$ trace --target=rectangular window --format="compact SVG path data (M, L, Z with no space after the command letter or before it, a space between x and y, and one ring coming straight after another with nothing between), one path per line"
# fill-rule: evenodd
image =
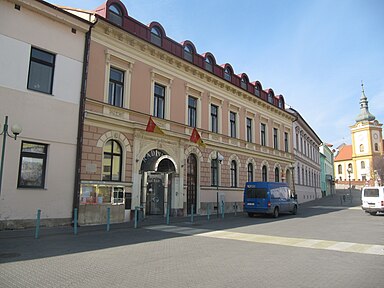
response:
M154 98L154 112L153 116L160 118L164 118L165 110L165 87L155 83Z
M262 146L266 146L266 124L261 123L261 131L260 135L261 139L260 138L260 143Z
M234 138L236 138L236 113L234 112L230 112L230 136Z
M247 140L248 142L252 142L252 119L250 118L246 118L247 132Z
M110 72L109 88L108 103L110 104L118 107L122 107L123 105L124 80L124 72L120 70L111 67Z
M188 125L191 127L196 127L197 109L197 99L193 97L189 96L188 99Z
M215 133L218 133L218 106L211 104L211 131Z
M36 143L22 141L22 145L20 159L18 181L18 188L44 188L45 181L45 177L47 154L47 149L48 145Z
M31 50L29 71L27 88L31 90L38 91L43 93L52 94L53 80L54 71L55 63L55 55L51 53L46 52L36 48L32 48Z
M285 132L284 135L285 152L289 152L289 147L288 143L289 141L288 137L289 137L287 132Z
M278 149L278 130L279 129L275 128L273 130L273 145L274 149Z

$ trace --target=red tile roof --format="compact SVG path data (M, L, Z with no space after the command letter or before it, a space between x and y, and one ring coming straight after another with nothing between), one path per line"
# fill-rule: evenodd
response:
M351 160L352 158L352 145L345 145L341 147L337 156L335 157L334 161L338 161Z

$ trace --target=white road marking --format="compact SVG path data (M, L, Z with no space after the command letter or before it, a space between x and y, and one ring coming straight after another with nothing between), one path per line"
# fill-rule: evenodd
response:
M187 235L220 239L234 240L265 244L270 244L302 248L326 250L350 253L356 253L374 255L384 256L384 245L364 244L359 243L324 240L274 236L267 235L243 233L227 231L228 230L213 231L206 229L200 229L188 227L183 227L167 225L146 227L146 229L161 231L180 234Z

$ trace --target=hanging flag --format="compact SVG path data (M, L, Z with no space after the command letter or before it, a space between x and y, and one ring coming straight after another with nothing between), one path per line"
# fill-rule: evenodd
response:
M147 124L146 131L148 132L152 132L160 134L164 134L164 133L161 128L157 126L155 122L153 121L151 115L150 117Z
M206 145L201 138L196 128L194 128L190 138L190 141L195 143L202 147L206 147Z

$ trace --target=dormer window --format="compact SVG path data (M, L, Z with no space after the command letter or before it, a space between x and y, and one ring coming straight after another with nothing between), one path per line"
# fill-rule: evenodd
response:
M278 107L282 109L283 107L283 103L282 99L279 99L278 103Z
M272 93L268 93L268 102L272 104L273 104L273 98Z
M224 72L224 79L230 81L231 81L232 72L230 68L229 67L225 67Z
M247 84L248 82L246 78L244 77L242 77L241 80L241 87L246 90L247 90Z
M208 55L205 59L204 66L205 64L205 69L211 72L213 72L213 63L214 63L211 57L209 56Z
M123 20L123 15L121 10L119 6L115 4L111 5L110 4L108 11L108 19L112 22L117 25L122 26Z
M151 30L151 42L156 45L159 46L161 46L162 39L162 35L160 29L157 27L153 27Z
M260 97L260 89L258 85L255 85L255 87L254 94L259 97Z
M188 45L184 46L184 59L190 62L193 62L193 47L192 49L191 45Z

